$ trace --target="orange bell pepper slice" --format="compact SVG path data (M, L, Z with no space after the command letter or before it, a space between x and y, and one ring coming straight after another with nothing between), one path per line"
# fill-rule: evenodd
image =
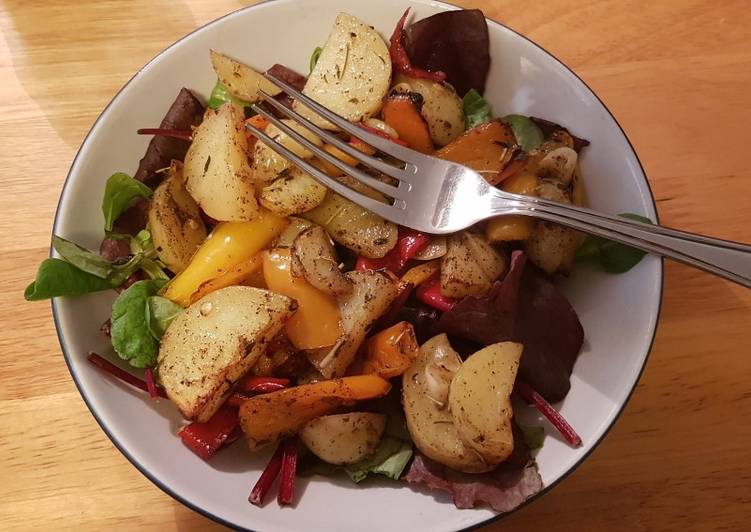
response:
M298 304L297 312L286 322L286 333L293 346L299 350L312 349L333 345L341 336L341 314L335 299L312 286L302 277L293 276L291 269L291 253L289 249L278 248L263 254L263 275L268 289L295 299Z
M374 375L361 375L308 384L253 397L243 402L239 412L242 428L248 438L249 446L252 451L272 443L297 432L308 422L318 417L331 413L344 406L352 404L356 401L378 398L387 394L391 386L388 381Z
M368 340L365 348L366 356L362 363L362 373L377 375L385 379L396 377L404 373L418 353L419 347L412 324L406 321L402 321L378 333Z

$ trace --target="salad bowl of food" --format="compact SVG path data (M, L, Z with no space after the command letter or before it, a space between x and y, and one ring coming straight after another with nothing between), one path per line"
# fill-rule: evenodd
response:
M233 527L258 530L379 529L457 530L476 526L515 509L550 488L586 458L620 414L646 362L659 312L662 272L660 259L524 218L499 217L463 232L438 237L394 225L338 196L259 142L244 126L260 129L337 180L346 178L249 109L263 91L315 121L315 117L261 74L267 70L346 119L395 143L468 166L503 190L656 219L653 200L639 161L619 125L591 90L560 62L532 42L480 14L437 2L364 2L279 0L239 10L191 33L158 55L129 81L106 108L83 143L63 188L54 228L54 257L44 262L25 295L30 301L51 298L61 346L74 380L96 420L124 455L161 489L210 518ZM388 162L384 154L321 121L352 147ZM311 141L346 162L346 154L312 136Z

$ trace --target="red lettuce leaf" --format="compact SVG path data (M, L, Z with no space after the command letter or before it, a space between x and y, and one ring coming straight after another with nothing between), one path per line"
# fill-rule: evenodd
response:
M447 80L455 89L460 96L464 96L472 88L483 94L490 63L488 27L486 20L480 9L443 12L426 18L412 24L406 28L404 41L407 53L413 65L430 72L443 71L447 76Z
M163 175L157 171L170 166L172 159L182 161L190 145L189 141L172 137L156 136L151 140L144 156L139 163L139 166L134 178L147 183L153 188L160 182ZM171 129L183 131L191 131L192 127L201 124L205 106L188 89L182 88L159 125L159 129Z
M503 341L516 341L525 344L518 375L549 402L555 402L563 399L570 388L570 375L583 342L583 328L572 306L548 278L533 266L527 264L526 256L518 251L513 253L510 271L501 283L497 283L486 295L466 297L455 305L453 309L443 314L439 320L435 332L445 332L450 336L486 345Z

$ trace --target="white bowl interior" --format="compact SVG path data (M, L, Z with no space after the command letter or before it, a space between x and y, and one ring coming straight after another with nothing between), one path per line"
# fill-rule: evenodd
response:
M246 496L268 456L250 457L241 444L221 454L209 465L196 457L174 435L182 420L168 401L155 402L104 376L85 361L87 351L112 352L98 328L109 315L112 294L101 294L57 301L53 304L62 346L77 384L99 422L130 460L164 489L195 508L236 527L266 530L382 530L384 511L391 530L456 530L487 520L495 515L486 509L456 510L447 497L415 491L402 484L374 481L360 486L318 477L300 482L305 492L295 509L279 509L274 502L261 509L248 504ZM99 207L106 178L116 171L134 172L149 140L134 133L138 128L156 126L181 86L189 87L207 96L215 81L207 51L215 48L261 69L278 62L305 73L312 48L324 42L337 12L346 11L362 18L388 36L407 4L413 6L416 20L451 7L437 2L393 0L368 1L320 0L279 0L238 11L194 32L155 58L122 89L92 128L73 165L61 199L55 232L95 249L99 244L103 222ZM562 406L562 412L582 436L584 447L571 450L550 430L537 459L546 487L561 478L589 453L614 421L636 383L650 348L659 310L662 277L661 261L650 255L628 274L613 276L579 267L562 285L583 322L587 341L574 370L572 389ZM576 134L592 141L582 160L588 200L593 207L608 213L637 212L655 218L655 210L645 176L627 139L605 107L575 75L540 48L501 25L490 22L492 66L485 95L499 116L512 112L534 115L564 124ZM519 413L526 420L538 418L532 411Z

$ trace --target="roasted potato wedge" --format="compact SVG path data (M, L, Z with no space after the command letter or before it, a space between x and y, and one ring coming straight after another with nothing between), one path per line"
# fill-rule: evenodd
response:
M412 78L399 74L394 77L395 88L408 87L410 91L418 93L423 97L423 104L420 112L428 124L431 140L439 147L447 145L465 132L465 118L462 100L450 85L438 83L431 80Z
M256 142L253 149L252 164L253 178L260 183L271 182L286 170L293 167L290 162L267 146L262 142ZM269 124L264 131L268 136L289 149L296 155L305 159L313 158L313 154L307 149L273 124ZM308 140L319 147L323 145L322 141L315 135L303 126L291 119L282 119L281 121Z
M326 197L327 189L310 175L298 168L294 167L287 170L273 182L261 189L260 200L261 204L271 211L281 215L286 215L300 214L311 210L321 204Z
M373 454L376 450L379 444L385 428L386 418L384 414L361 412L350 413L322 416L307 423L300 432L299 437L305 445L312 453L325 462L336 465L346 465L355 463Z
M442 259L441 268L441 292L448 297L459 298L469 295L476 295L487 291L495 280L499 278L506 268L507 264L506 259L480 236L469 231L450 235L447 240L447 251Z
M250 450L254 451L300 431L307 423L323 415L330 414L344 406L353 404L357 401L380 398L390 390L390 382L373 375L363 375L316 382L253 397L242 404L239 411L241 427L247 437Z
M264 352L269 341L277 335L296 308L296 303L290 298L264 290L249 287L231 286L211 293L190 306L171 323L162 338L157 363L159 378L168 396L185 418L205 422L213 415L226 398L235 382L251 369L259 355Z
M391 78L391 61L387 45L375 29L353 16L345 13L340 13L337 18L315 66L302 92L308 96L349 121L358 122L376 114L381 106L381 101L389 89ZM298 112L318 125L331 129L337 129L331 124L295 100L293 107Z
M277 238L272 247L285 248L292 248L295 238L303 231L313 225L313 223L300 217L292 216L288 217L289 224L286 228Z
M178 161L172 161L168 177L155 189L149 208L149 226L157 256L172 272L178 273L186 268L195 252L207 236L207 230L201 217L198 205L188 193L183 182L183 164Z
M445 333L434 337L421 346L418 356L402 377L402 399L408 430L417 448L428 457L455 470L470 473L479 473L491 470L494 466L488 463L471 447L466 444L460 437L448 405L450 383L461 364L460 356L451 347Z
M301 267L302 273L308 282L315 287L336 297L346 295L352 291L352 283L339 269L335 250L330 238L324 229L316 224L298 234L294 241L293 248L293 257Z
M498 464L510 456L514 448L514 441L511 422L513 413L510 397L515 381L523 346L513 342L503 342L490 345L478 351L465 360L452 379L449 392L449 408L460 438L477 452L488 464Z
M537 221L533 231L525 242L525 250L531 261L545 272L554 273L564 266L577 237L577 233L570 229L547 221ZM552 180L543 180L538 187L537 194L542 198L561 203L571 203L568 190L561 182Z
M228 102L216 111L207 110L203 121L193 134L193 141L185 157L184 172L186 189L208 216L220 221L248 221L258 216L258 207L250 168L247 158L247 140L244 133L242 110Z
M302 217L322 226L335 241L350 249L358 254L368 258L380 258L386 255L396 244L398 236L398 229L396 225L365 209L336 193L329 191L324 200L318 207L303 214Z
M388 308L397 295L397 284L381 273L373 271L352 271L344 274L352 285L352 292L339 298L339 304L343 334L332 348L324 348L308 351L308 359L327 379L344 375L373 324Z
M211 49L210 56L212 65L220 82L226 87L228 92L236 98L250 102L256 102L261 100L260 91L264 91L268 94L274 96L282 92L279 88L268 80L261 74L248 66Z

